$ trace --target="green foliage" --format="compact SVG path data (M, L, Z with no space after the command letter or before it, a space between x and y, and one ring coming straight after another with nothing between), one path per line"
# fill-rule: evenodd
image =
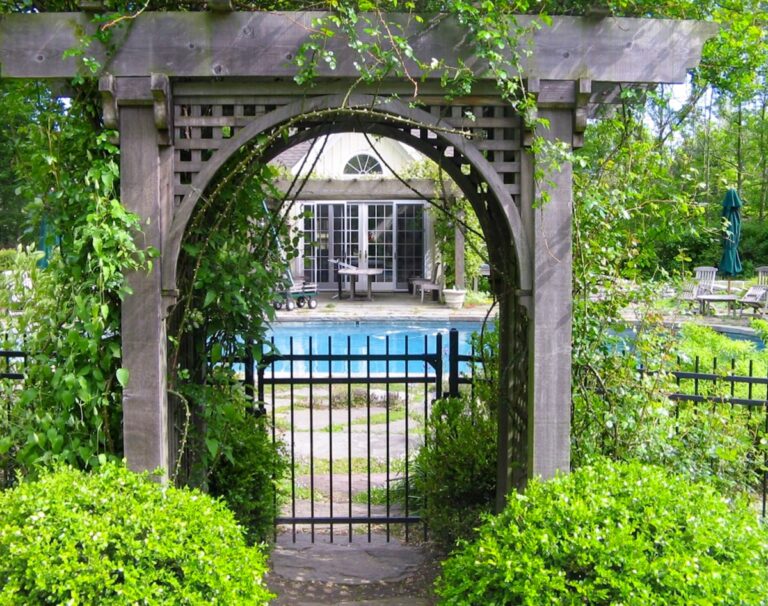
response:
M446 286L451 288L456 284L455 265L456 243L456 228L462 229L464 236L464 248L465 280L470 284L473 276L479 275L480 265L486 262L488 257L485 243L477 216L468 201L464 197L459 199L442 201L439 205L430 207L433 223L435 242L444 266L443 272Z
M651 464L661 465L695 480L706 480L731 493L748 492L755 487L762 458L763 431L760 418L745 408L716 402L731 394L729 384L687 381L676 384L671 374L673 370L696 370L696 355L702 356L699 372L712 372L712 358L719 358L720 364L713 367L723 373L731 371L731 358L735 373L748 374L749 359L760 359L749 342L731 340L706 327L685 324L680 335L642 325L637 328L629 353L618 356L619 339L602 339L602 347L574 350L579 354L574 370L574 385L572 431L572 462L574 467L585 465L596 458L607 457L616 460L636 459ZM671 402L668 395L675 392L692 393L696 388L699 394L716 398L712 404L679 403ZM735 388L734 395L747 397L747 388L743 385ZM758 376L765 376L765 366L752 367Z
M202 407L205 430L203 435L194 437L200 445L197 463L206 475L208 489L211 495L221 497L246 531L246 538L250 544L267 540L272 535L278 501L276 487L287 471L287 461L279 447L273 444L266 418L256 416L239 383L228 383L222 376L216 385L199 386L189 385L185 387L185 393Z
M197 492L161 486L116 464L109 464L90 475L62 466L42 475L38 481L24 481L17 487L0 494L0 576L3 580L0 599L3 604L169 604L266 604L271 597L261 582L266 569L266 558L259 548L246 546L241 530L223 504Z
M45 88L37 83L3 80L0 84L0 123L4 125L4 134L0 139L0 220L0 247L14 247L24 241L28 242L37 239L37 232L25 234L25 224L24 207L26 200L16 191L21 179L16 167L20 160L18 147L31 113L40 108L47 108L52 102Z
M465 543L445 563L436 590L445 605L587 604L596 605L623 604L634 606L708 604L764 605L768 588L768 535L752 509L743 502L726 499L704 484L697 484L662 469L637 463L599 463L547 482L532 480L524 494L511 495L504 513L486 519L475 542Z
M477 400L490 404L498 400L499 373L499 332L497 318L492 324L487 323L482 326L481 330L472 333L470 341L473 350L480 359L479 363L474 364L473 373L474 380L473 387Z
M668 398L671 388L670 378L664 371L669 365L670 334L662 328L647 326L637 328L631 344L625 344L620 336L598 339L598 335L585 335L575 342L573 381L572 458L575 467L585 464L595 456L605 456L615 459L641 458L653 460L669 437L671 405ZM663 372L638 373L640 367ZM602 330L591 324L592 330Z
M15 249L10 248L6 249L0 249L0 271L13 271L17 266L17 259L19 252Z
M14 391L9 434L18 467L28 472L37 465L61 461L80 467L94 467L112 457L121 457L121 391L120 302L130 291L124 279L125 272L146 269L152 252L138 250L133 239L139 226L137 217L126 211L115 196L118 173L115 147L109 143L105 134L96 136L90 127L77 121L77 108L73 107L65 114L52 113L41 115L39 124L30 124L25 167L31 178L22 189L33 217L47 216L61 242L58 254L53 255L46 270L36 268L36 256L19 254L17 267L3 278L16 284L8 302L0 305L17 311L3 320L3 332L22 337L30 356L24 390Z
M754 319L749 323L752 328L758 335L764 344L768 345L768 321L761 319Z
M428 419L425 443L416 456L412 469L415 504L427 523L431 539L444 548L451 548L457 539L470 536L481 515L491 510L495 495L497 448L497 425L495 414L484 404L468 398L447 398L435 403Z
M755 268L768 264L768 222L757 220L748 220L742 222L741 231L741 237L739 246L740 256L744 266L745 276L749 276ZM722 246L719 252L722 253Z

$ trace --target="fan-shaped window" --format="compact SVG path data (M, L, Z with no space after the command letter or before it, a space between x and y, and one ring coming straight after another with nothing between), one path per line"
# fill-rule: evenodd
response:
M369 154L358 154L350 159L344 167L344 174L351 175L365 175L382 174L382 167L379 161Z

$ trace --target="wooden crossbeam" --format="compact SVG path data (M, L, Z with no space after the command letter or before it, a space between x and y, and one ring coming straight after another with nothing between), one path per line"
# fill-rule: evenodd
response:
M291 78L297 71L292 59L303 42L309 41L313 21L325 12L221 12L213 6L225 8L226 0L214 0L208 12L144 12L131 21L130 27L117 28L114 34L115 56L96 43L86 53L102 63L106 72L116 76L147 76L151 73L164 73L170 78L234 78L238 77ZM689 69L697 65L703 43L717 31L717 25L702 22L622 18L589 19L563 16L553 18L551 27L532 28L529 39L520 43L533 51L521 59L525 77L551 80L638 83L683 82ZM37 78L70 78L79 72L78 58L64 56L65 51L77 48L83 32L93 31L96 27L85 13L4 14L0 23L0 68L2 77ZM443 60L454 66L459 58L475 69L479 78L494 78L466 42L466 30L452 19L431 14L422 25L406 14L387 14L387 18L398 24L392 27L409 39L416 55ZM319 78L357 78L357 56L347 48L344 36L339 35L325 42L338 58L335 70L323 64L318 67ZM532 25L535 16L517 16L520 25ZM420 75L416 65L409 65L412 75ZM426 75L439 80L440 72Z

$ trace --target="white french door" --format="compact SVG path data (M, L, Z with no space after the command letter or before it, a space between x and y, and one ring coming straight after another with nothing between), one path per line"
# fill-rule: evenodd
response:
M423 207L421 203L405 202L348 202L307 204L304 226L305 279L317 283L320 289L332 289L336 287L336 260L362 268L382 270L380 274L369 276L359 276L358 290L366 289L368 278L373 280L372 291L389 291L407 289L409 277L422 275L424 259Z

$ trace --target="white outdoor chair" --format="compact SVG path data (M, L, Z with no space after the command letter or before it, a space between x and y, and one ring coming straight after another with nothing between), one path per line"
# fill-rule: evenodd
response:
M702 295L714 294L717 267L701 266L694 268L695 278L687 281L683 284L680 296L681 300L692 304L698 303L697 298Z
M741 313L743 314L744 309L747 307L752 307L755 314L763 315L768 309L768 285L756 285L749 288L748 290L738 301L741 307Z
M757 284L749 288L745 294L738 301L741 307L741 313L743 314L745 307L752 307L753 313L761 315L765 314L768 310L768 266L761 266L756 269L758 279Z
M768 286L768 266L761 266L756 268L757 275L758 279L757 280L757 284L763 286Z
M430 278L412 278L410 281L412 285L412 294L416 297L419 293L421 286L425 284L433 284L437 283L437 281L441 266L441 262L437 262L433 264L432 273ZM422 293L422 302L423 300L423 291Z

